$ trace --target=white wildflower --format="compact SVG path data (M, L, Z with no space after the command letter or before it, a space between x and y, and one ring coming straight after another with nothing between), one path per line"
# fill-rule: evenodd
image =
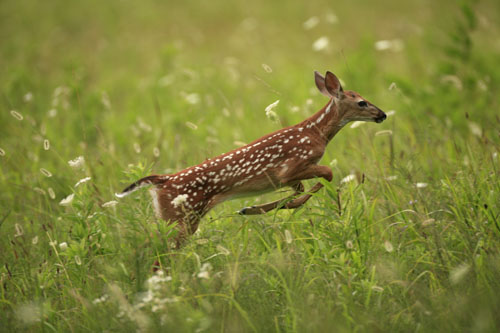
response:
M488 87L485 81L481 80L478 80L477 83L478 88L483 91L488 91Z
M338 19L337 15L332 12L330 12L325 15L325 19L327 23L332 24L338 23Z
M134 144L133 142L133 147L136 153L139 154L141 151L141 147L139 143L135 142Z
M285 230L285 240L287 244L291 244L293 240L293 238L291 232L289 230Z
M471 121L468 123L469 129L473 135L480 137L482 136L482 130L479 124Z
M353 174L349 174L340 181L341 184L347 183L352 181L356 179L356 176Z
M418 188L424 188L428 186L428 183L420 182L419 182L414 185Z
M200 102L200 98L198 94L196 93L189 93L191 94L186 94L185 97L186 102L192 105L198 104Z
M67 242L63 242L59 244L59 248L63 251L67 250L68 246Z
M101 102L106 109L111 109L111 103L108 95L104 90L101 94Z
M113 207L117 205L118 203L118 201L114 200L110 201L109 201L102 204L103 209L104 208Z
M165 276L164 272L160 270L157 271L157 272L146 281L146 285L149 290L156 290L160 289L162 283L167 282L172 280L172 276Z
M62 199L59 203L59 205L64 206L70 206L74 198L74 193L69 195L66 198Z
M212 265L209 263L204 263L200 269L200 271L197 275L198 278L209 279L210 277L210 272L212 268Z
M158 84L161 86L168 86L175 82L175 78L173 74L170 74L162 77L158 80Z
M321 51L325 50L328 46L329 45L329 41L328 37L324 36L319 38L313 43L312 47L314 51Z
M465 263L462 263L462 264L456 267L450 271L450 276L449 274L450 282L454 285L455 285L462 281L469 271L470 269L470 265Z
M67 162L71 168L78 169L83 169L85 162L85 160L83 156L79 156L74 159Z
M315 27L319 24L320 20L317 16L313 16L311 17L303 23L303 27L305 30L309 30Z
M81 179L76 183L74 187L76 188L77 187L82 184L87 182L91 180L91 177L86 177L82 179Z
M49 118L53 118L57 116L57 111L58 113L57 109L50 109L47 113Z
M384 243L384 247L386 251L390 253L391 251L392 253L394 249L392 243L387 240Z
M92 301L93 304L97 304L102 303L109 299L109 295L107 294L102 295L101 297L97 298Z
M139 117L137 122L140 129L146 132L150 132L152 131L152 127L148 124L142 120L143 119Z
M351 249L353 249L354 245L353 247L353 242L351 240L347 240L345 244L346 246L346 248Z
M27 93L23 96L23 98L24 102L28 103L32 101L33 99L33 93L29 92Z
M187 201L188 195L186 194L181 194L174 198L171 202L172 205L176 208L181 205Z
M404 44L402 40L398 39L393 39L395 40L380 40L375 43L375 49L379 51L384 51L386 50L395 52L399 52L403 50L404 48Z

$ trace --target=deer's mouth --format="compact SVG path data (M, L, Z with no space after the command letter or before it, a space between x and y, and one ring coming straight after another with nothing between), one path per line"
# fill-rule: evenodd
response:
M382 115L380 115L376 118L373 120L377 123L380 123L384 121L387 117L385 113L382 113Z

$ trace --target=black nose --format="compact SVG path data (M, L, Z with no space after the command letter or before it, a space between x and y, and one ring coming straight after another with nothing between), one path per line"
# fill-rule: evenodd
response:
M380 110L379 114L375 120L376 123L380 123L384 121L387 117L385 113L381 111Z

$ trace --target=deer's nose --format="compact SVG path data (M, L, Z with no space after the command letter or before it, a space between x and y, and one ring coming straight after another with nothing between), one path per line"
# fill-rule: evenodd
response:
M384 121L387 117L385 113L383 111L379 110L379 112L376 118L375 117L375 122L378 123L380 123Z

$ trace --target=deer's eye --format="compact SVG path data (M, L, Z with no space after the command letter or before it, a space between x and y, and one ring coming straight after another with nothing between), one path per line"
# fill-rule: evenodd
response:
M358 104L358 106L362 107L366 107L367 106L367 102L362 100L363 101L359 101Z

